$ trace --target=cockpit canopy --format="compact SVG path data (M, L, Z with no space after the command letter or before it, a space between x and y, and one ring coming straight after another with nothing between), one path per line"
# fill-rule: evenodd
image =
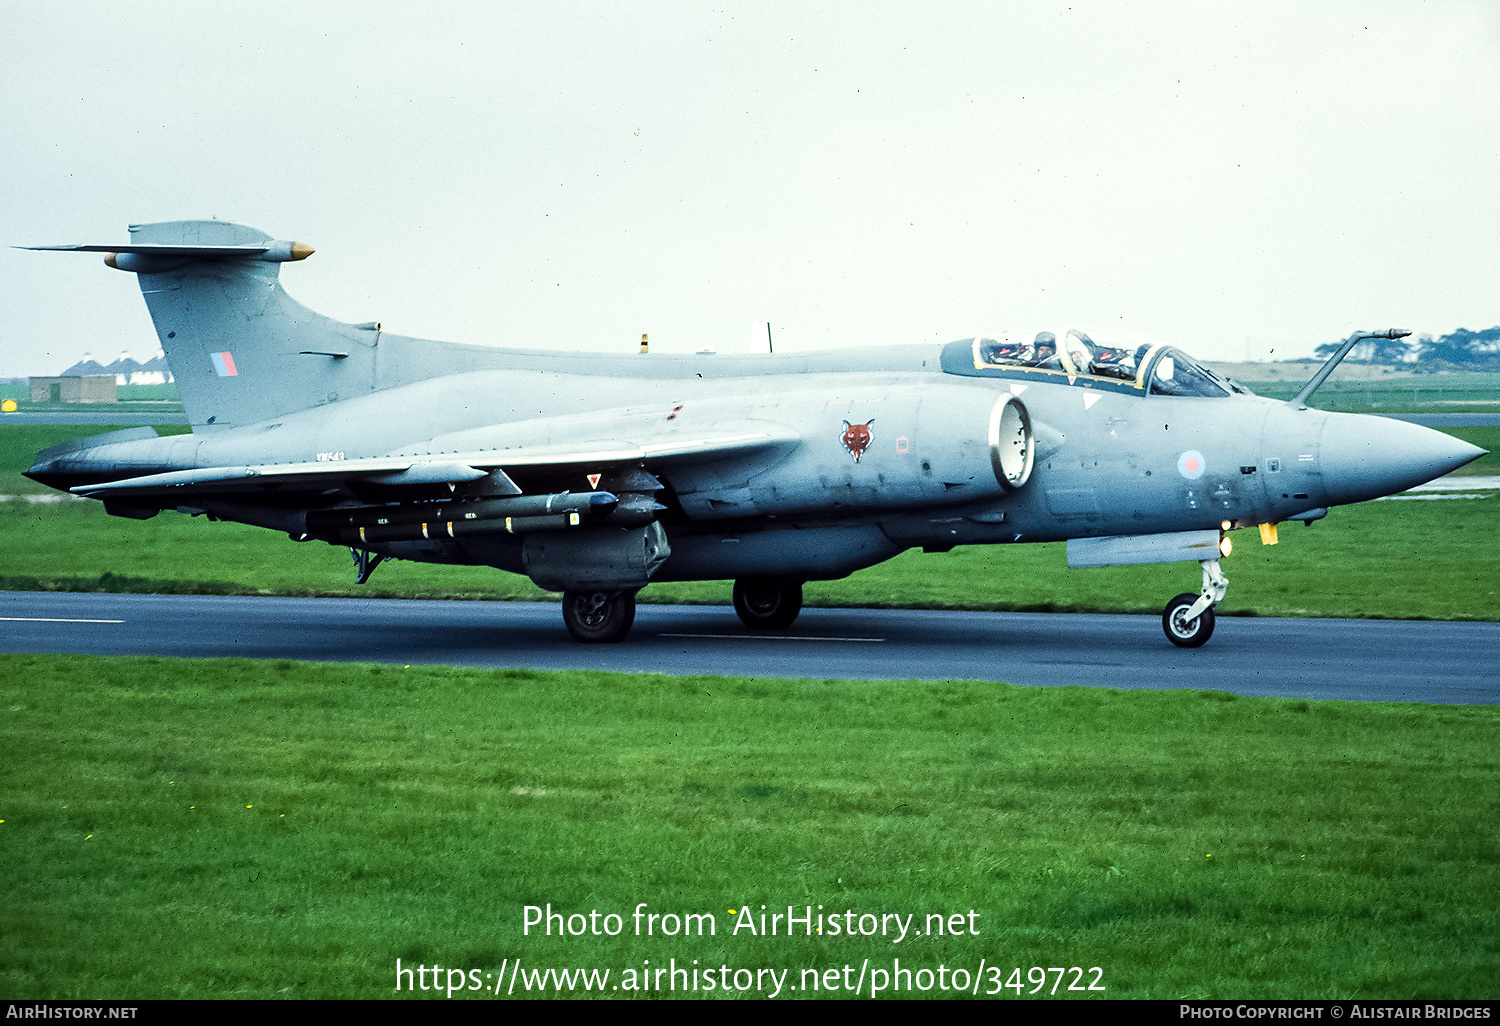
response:
M1048 371L1074 379L1083 378L1126 382L1152 395L1222 397L1234 392L1248 394L1245 389L1220 377L1181 351L1140 334L1118 329L1088 332L1074 328L1058 334L1052 331L1013 331L972 339L974 368Z

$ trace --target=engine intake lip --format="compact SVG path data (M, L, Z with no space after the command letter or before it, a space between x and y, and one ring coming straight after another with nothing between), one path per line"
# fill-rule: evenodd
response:
M1016 395L1006 392L998 399L991 413L988 432L988 441L992 465L997 481L1005 490L1017 490L1026 484L1032 472L1035 456L1035 442L1029 412Z

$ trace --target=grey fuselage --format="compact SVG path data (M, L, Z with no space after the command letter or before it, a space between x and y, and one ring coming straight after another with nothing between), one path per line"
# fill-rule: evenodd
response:
M1445 457L1447 436L1389 419L1303 410L1257 396L1185 397L1106 390L1079 376L943 371L967 342L944 347L905 347L792 356L610 356L465 348L473 362L505 364L412 382L250 424L179 436L107 442L35 467L31 475L58 487L198 467L339 461L390 455L437 455L544 445L669 441L747 425L768 427L785 440L768 450L650 469L667 488L661 521L673 548L656 581L748 577L836 578L910 548L1175 532L1282 521L1335 505L1388 494L1428 479ZM986 432L997 396L1020 392L1037 438L1034 470L1022 488L1006 489L994 473ZM313 495L194 497L182 506L301 535ZM397 541L373 548L402 558L522 569L517 539ZM531 483L540 488L589 490L582 471ZM868 442L857 458L843 440L848 425L866 426Z

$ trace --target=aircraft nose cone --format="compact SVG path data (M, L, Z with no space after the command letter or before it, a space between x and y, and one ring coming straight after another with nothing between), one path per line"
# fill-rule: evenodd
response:
M1438 431L1401 421L1378 416L1330 413L1320 440L1320 468L1330 504L1352 503L1404 491L1457 469L1484 454L1487 451Z

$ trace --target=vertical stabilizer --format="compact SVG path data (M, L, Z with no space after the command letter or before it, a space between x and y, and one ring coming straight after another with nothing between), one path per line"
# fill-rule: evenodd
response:
M194 432L211 431L248 424L366 393L374 388L379 326L351 326L312 312L288 296L278 281L280 263L304 258L313 251L304 245L278 241L252 228L220 221L179 221L130 226L131 242L106 258L109 265L135 272Z

